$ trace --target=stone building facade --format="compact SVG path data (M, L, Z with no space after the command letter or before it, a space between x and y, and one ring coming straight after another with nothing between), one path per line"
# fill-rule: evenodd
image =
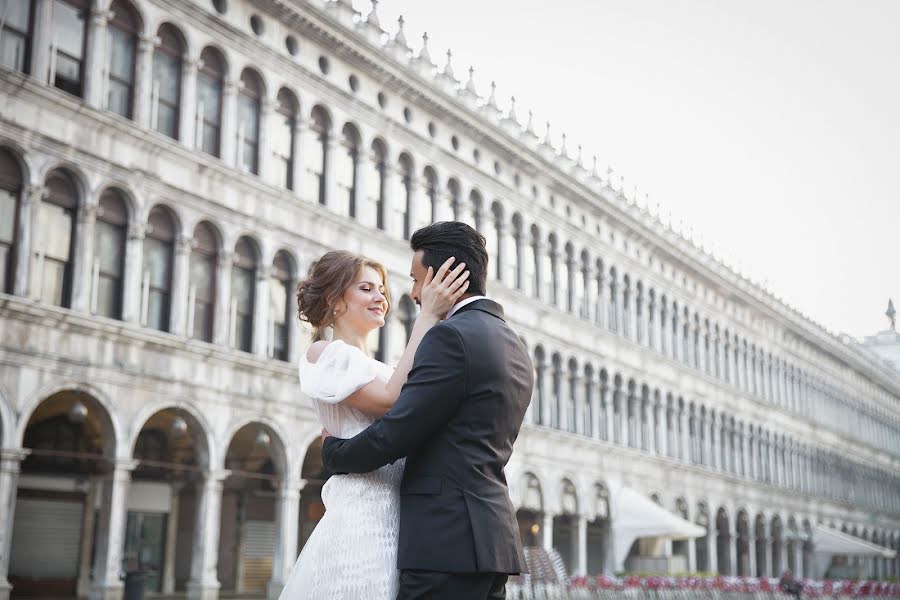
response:
M900 387L897 376L726 266L623 195L612 180L537 134L529 120L478 95L472 77L458 82L449 62L436 67L426 45L413 52L402 31L384 32L374 10L359 16L347 0L6 0L0 29L0 599L19 594L119 598L121 570L146 569L150 591L212 600L221 592L275 597L323 509L319 493L324 480L314 414L299 393L295 366L308 336L293 316L292 290L311 260L332 247L373 255L387 265L395 304L387 326L371 342L386 363L398 358L415 314L408 277L410 231L433 220L465 220L485 234L491 254L489 294L500 302L534 357L536 391L508 473L525 544L557 549L572 573L616 571L647 555L671 556L685 570L754 575L812 571L815 526L828 526L894 549L900 546ZM613 558L616 493L631 487L707 531L703 538L634 544L624 565ZM899 575L897 559L848 560L873 578Z

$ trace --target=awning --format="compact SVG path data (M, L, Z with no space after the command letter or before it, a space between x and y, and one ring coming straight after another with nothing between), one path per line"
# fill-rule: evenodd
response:
M658 505L649 498L630 488L624 486L611 492L611 524L616 570L621 570L630 548L636 539L647 537L675 540L681 540L706 536L706 529L688 521Z
M822 525L815 525L812 536L814 559L815 577L822 578L826 575L833 555L864 556L876 556L890 559L896 556L895 551L862 539Z
M813 551L817 553L823 553L858 556L876 556L890 559L896 556L895 551L865 540L822 525L816 525L813 534Z

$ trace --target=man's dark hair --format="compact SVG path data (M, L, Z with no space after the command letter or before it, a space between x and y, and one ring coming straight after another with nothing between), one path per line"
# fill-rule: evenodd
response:
M469 273L469 286L466 293L472 295L484 295L486 291L486 283L488 264L488 257L485 238L472 227L464 223L456 221L442 221L420 228L411 235L410 244L413 251L423 250L422 262L426 268L430 266L436 271L451 256L456 258L454 265L464 262Z

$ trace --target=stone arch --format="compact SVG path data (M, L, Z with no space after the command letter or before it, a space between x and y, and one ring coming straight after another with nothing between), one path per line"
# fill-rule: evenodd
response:
M15 447L23 447L25 431L29 422L40 405L47 399L60 393L69 392L74 392L82 394L88 397L101 408L100 415L111 430L114 447L108 450L108 457L113 458L127 458L127 451L123 444L125 438L123 425L111 399L103 390L91 384L77 381L64 380L51 382L43 386L23 403L22 408L19 412L20 417L15 429L15 433L12 439Z
M201 434L202 446L199 450L204 459L204 466L208 468L218 464L219 459L213 429L203 413L189 404L181 402L160 401L143 407L131 418L132 426L128 434L128 442L129 455L133 455L139 435L153 416L168 410L174 410L186 420L188 426Z

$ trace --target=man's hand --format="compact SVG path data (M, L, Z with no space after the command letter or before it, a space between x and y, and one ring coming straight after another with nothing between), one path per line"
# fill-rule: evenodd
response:
M323 427L321 431L321 438L324 446L324 444L325 440L329 437L331 437L331 434Z

